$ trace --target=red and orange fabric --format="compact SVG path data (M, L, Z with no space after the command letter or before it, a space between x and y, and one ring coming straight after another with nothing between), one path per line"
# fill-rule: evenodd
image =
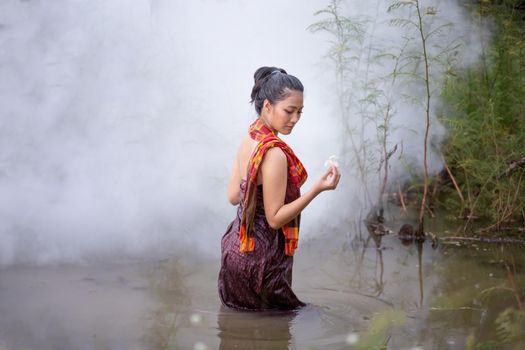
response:
M241 219L239 236L240 240L240 252L250 252L254 250L255 244L252 233L257 194L257 176L260 165L267 150L273 147L277 147L281 148L287 157L288 169L288 182L285 203L288 203L296 199L300 196L300 188L307 179L307 172L303 165L288 145L273 133L271 129L258 118L249 128L249 132L252 139L259 141L249 162L246 192L243 203L243 211ZM299 232L300 218L300 214L281 228L285 238L285 255L292 256L297 247Z

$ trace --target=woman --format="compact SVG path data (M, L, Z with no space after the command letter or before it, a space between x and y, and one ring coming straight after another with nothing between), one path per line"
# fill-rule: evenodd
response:
M301 116L303 105L303 86L297 78L287 74L285 70L273 67L261 67L254 74L255 83L250 97L258 116L240 145L231 173L228 189L228 199L234 205L239 204L236 218L228 227L221 244L222 256L219 277L219 293L222 303L229 307L245 310L290 310L305 305L296 296L291 288L293 256L297 243L301 211L321 192L335 189L340 179L340 174L336 166L332 166L317 180L309 191L300 196L299 188L306 180L307 172L293 152L277 135L289 135Z

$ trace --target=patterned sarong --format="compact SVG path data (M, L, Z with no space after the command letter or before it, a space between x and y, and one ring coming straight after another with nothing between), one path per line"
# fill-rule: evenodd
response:
M307 173L300 161L289 146L273 133L271 129L267 126L258 118L249 128L250 136L255 140L259 141L249 162L249 167L247 177L247 185L246 192L243 203L243 211L241 219L239 236L240 240L240 252L250 252L254 250L254 239L252 233L252 229L255 212L257 193L257 176L259 168L266 151L273 147L277 147L281 148L287 157L288 169L288 182L285 203L291 202L300 196L300 188L307 179ZM300 218L300 213L293 220L286 224L281 228L285 237L285 255L292 256L297 246L299 232Z

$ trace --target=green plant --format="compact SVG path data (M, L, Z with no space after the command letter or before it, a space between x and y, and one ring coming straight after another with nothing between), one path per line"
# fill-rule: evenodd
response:
M339 111L345 135L343 145L343 167L348 164L346 154L349 149L352 156L352 166L356 167L357 175L360 180L364 207L370 209L370 213L381 211L383 196L389 180L389 159L397 151L397 145L389 147L389 138L391 130L391 121L395 113L393 106L393 96L400 70L402 52L406 46L407 40L404 46L386 51L375 41L374 30L374 20L343 16L342 0L332 0L329 6L314 14L324 18L308 27L313 32L327 32L331 39L331 46L327 56L335 68L336 89L339 105ZM391 72L385 76L378 74L378 68L384 65L392 66ZM371 180L371 174L375 171L378 175L377 184ZM371 125L375 130L375 136L367 130Z
M362 56L364 52L364 47L366 28L366 20L343 16L341 6L341 0L332 0L326 8L315 13L316 16L323 16L325 17L307 28L313 32L327 32L331 39L331 44L327 57L334 66L335 72L337 99L339 103L339 110L343 127L348 138L344 138L342 149L342 163L343 169L348 162L345 156L347 148L346 141L348 140L363 188L363 196L365 203L370 203L370 192L367 179L368 171L367 144L363 134L364 125L360 125L361 133L356 136L355 129L351 122L351 114L352 106L358 103L359 98L354 91L358 91L355 77L359 69L359 65L362 61Z
M514 222L525 222L525 188L523 182L525 159L525 58L525 22L517 1L490 2L486 0L473 9L481 24L488 20L495 26L491 41L483 42L484 53L478 66L470 68L448 77L442 94L450 109L443 119L449 129L447 141L444 148L446 161L457 182L460 191L466 195L458 202L450 185L443 189L444 203L448 206L459 209L468 220L464 227L466 230L473 218L480 217L491 221L485 231L501 231Z
M419 224L416 231L419 236L424 236L424 219L427 206L427 200L429 184L428 159L429 137L431 122L431 105L434 92L436 77L449 70L452 65L454 54L459 45L455 39L451 40L448 44L442 47L437 44L436 37L450 33L451 23L445 23L432 28L428 19L438 15L437 8L427 7L424 12L419 0L407 0L393 2L388 9L389 12L407 10L404 16L392 20L392 24L412 30L412 38L416 39L417 45L407 52L403 59L412 64L403 65L411 70L403 72L408 78L424 83L424 93L423 104L413 98L414 103L418 104L423 108L425 125L422 152L423 150L423 191L420 204L419 217ZM430 46L438 47L438 52L432 54L429 50Z

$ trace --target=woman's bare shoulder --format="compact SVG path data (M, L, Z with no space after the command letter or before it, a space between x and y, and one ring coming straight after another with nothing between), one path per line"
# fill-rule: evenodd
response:
M282 162L283 160L286 161L286 155L282 149L278 147L271 147L266 153L266 158L270 158L275 161Z
M282 149L278 147L273 147L266 151L263 159L261 167L273 170L277 168L287 168L287 159L286 155Z

